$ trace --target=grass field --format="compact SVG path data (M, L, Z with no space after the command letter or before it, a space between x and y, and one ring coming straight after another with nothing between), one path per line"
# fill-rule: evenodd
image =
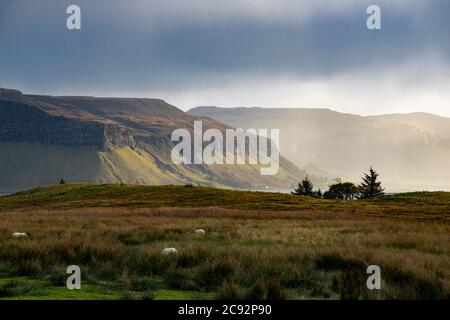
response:
M384 197L368 201L334 201L280 194L233 191L201 187L171 186L151 187L122 185L58 185L0 198L0 298L7 299L315 299L450 299L450 193L415 193ZM82 275L82 290L66 290L66 267L72 264L80 265ZM370 291L366 287L366 267L374 264L381 267L382 289ZM178 254L171 256L160 255L164 247L177 247ZM11 238L11 232L26 232L30 237L22 239ZM199 227L207 233L200 235L193 233Z

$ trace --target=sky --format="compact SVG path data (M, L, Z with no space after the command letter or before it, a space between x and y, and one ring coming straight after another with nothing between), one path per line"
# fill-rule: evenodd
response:
M217 106L230 107L253 106L279 108L329 108L338 111L366 115L391 113L428 112L450 117L450 1L446 0L314 0L112 0L0 0L0 87L15 88L25 93L63 95L82 95L160 98L184 110L199 106ZM66 26L66 7L74 4L81 8L81 30L68 30ZM370 30L366 27L367 7L376 3L381 9L381 30Z

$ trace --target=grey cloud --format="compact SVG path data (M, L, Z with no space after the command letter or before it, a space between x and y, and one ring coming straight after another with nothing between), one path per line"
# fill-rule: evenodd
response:
M100 94L105 91L145 91L149 89L167 92L205 85L211 78L218 87L222 78L228 80L243 73L250 79L252 74L257 78L265 77L288 76L300 80L321 79L367 67L387 70L412 57L431 51L441 58L444 68L448 68L450 53L448 37L450 26L450 4L444 0L429 1L426 7L423 1L379 1L383 11L383 30L378 32L368 31L365 27L365 9L371 1L320 1L266 0L212 1L186 0L144 1L140 0L124 1L87 0L77 1L49 1L2 0L0 14L0 74L0 86L20 85L25 90L50 93L62 90L92 92L93 88ZM80 32L65 30L65 8L70 4L80 4L83 16L83 28Z

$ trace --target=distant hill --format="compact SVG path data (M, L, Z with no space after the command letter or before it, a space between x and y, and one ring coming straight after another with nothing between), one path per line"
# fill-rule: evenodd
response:
M280 150L290 160L298 166L316 174L332 177L340 177L358 182L361 175L372 165L382 174L381 178L389 191L426 190L450 190L450 119L426 113L396 114L377 116L362 116L341 113L326 109L287 109L198 107L188 111L192 115L209 117L236 127L249 128L280 128Z
M194 184L243 188L291 188L306 174L286 159L281 158L279 173L275 176L260 176L259 166L241 165L189 165L177 166L172 163L170 153L173 146L170 136L175 128L187 128L192 129L194 120L203 120L203 128L217 128L223 131L227 126L217 121L188 114L162 100L156 99L75 97L61 97L25 95L19 91L0 88L0 190L6 192L21 190L37 186L53 184L62 179L69 182L82 182L154 184L179 184L190 183Z

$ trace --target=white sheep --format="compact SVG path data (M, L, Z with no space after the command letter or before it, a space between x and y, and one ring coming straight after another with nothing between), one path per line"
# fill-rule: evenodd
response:
M196 235L197 234L201 234L204 235L205 234L205 230L203 229L199 229L195 230Z
M173 248L164 248L161 253L164 255L176 254L178 253L177 249Z
M21 232L14 232L12 235L12 237L18 238L27 237L29 236L25 233Z

